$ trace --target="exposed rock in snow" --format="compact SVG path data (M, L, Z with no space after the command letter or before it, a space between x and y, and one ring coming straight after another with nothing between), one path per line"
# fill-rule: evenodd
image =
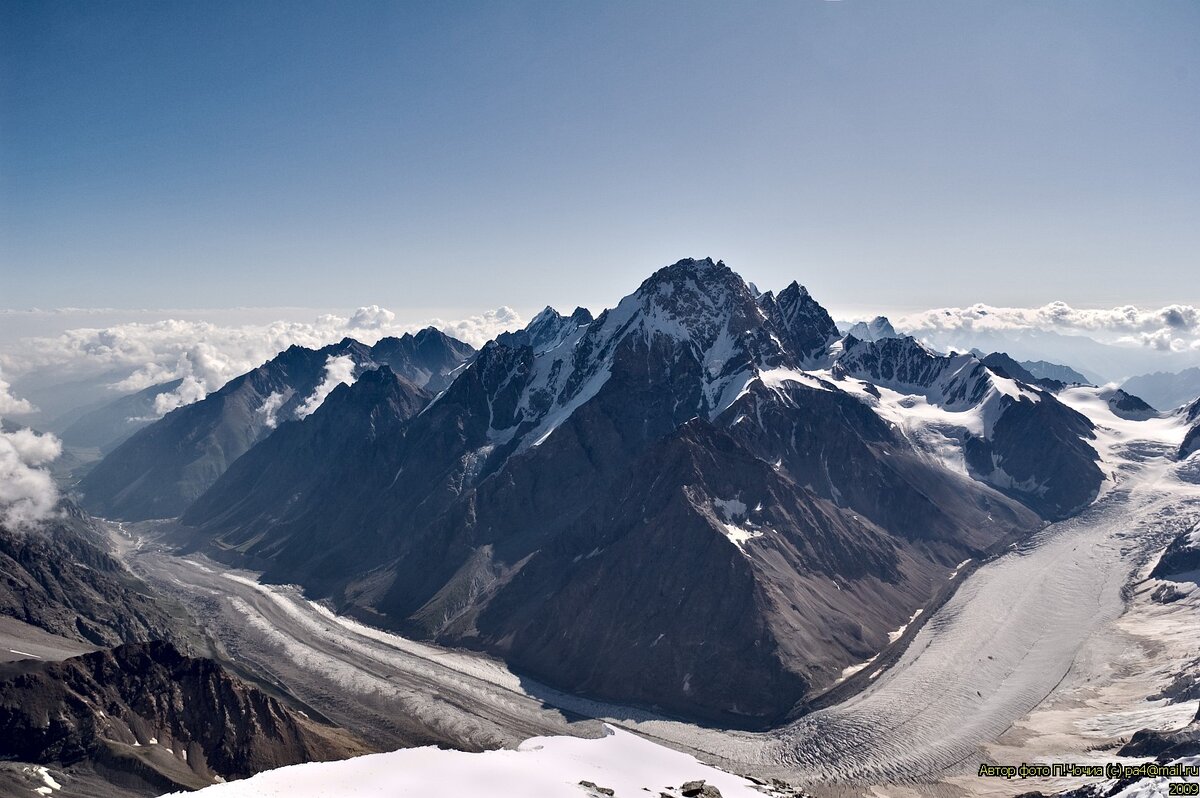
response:
M847 389L863 394L862 382L870 383L875 400L866 400L884 410L899 425L913 431L939 459L997 487L1016 494L1050 518L1064 518L1096 497L1104 478L1096 463L1098 455L1088 442L1093 437L1091 421L1063 405L1052 394L990 369L973 354L940 355L909 336L867 343L848 336L831 370L832 378Z

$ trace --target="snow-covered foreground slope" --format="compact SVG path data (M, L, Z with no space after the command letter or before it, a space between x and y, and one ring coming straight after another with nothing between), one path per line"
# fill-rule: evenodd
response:
M607 736L596 740L563 736L531 738L516 749L471 753L427 747L366 756L332 763L317 763L281 768L242 781L212 786L196 793L174 793L178 796L195 794L213 798L311 798L352 795L361 798L463 798L471 795L492 798L584 798L610 794L618 798L642 798L647 795L682 796L681 788L686 782L701 781L718 789L723 798L756 798L781 794L701 763L694 758L609 726Z

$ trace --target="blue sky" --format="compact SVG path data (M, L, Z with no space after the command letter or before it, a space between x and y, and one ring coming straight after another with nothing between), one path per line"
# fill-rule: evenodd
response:
M44 3L0 2L0 307L346 307L374 303L405 310L612 304L655 268L685 256L717 256L765 288L799 279L833 307L908 309L979 302L1029 307L1060 298L1076 306L1200 302L1200 4L1193 2L773 2L487 3L260 2Z

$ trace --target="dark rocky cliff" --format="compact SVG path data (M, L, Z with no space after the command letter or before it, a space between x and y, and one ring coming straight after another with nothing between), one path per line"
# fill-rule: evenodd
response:
M362 746L343 733L311 722L271 697L229 675L213 660L187 657L166 641L125 645L57 662L24 661L0 666L0 756L29 763L92 767L106 772L110 781L124 783L132 793L143 794L203 786L222 779L242 778L265 769L303 762L341 758L365 752Z

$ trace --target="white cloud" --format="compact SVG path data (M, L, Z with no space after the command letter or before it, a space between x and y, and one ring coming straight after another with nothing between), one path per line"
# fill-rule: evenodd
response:
M35 432L27 427L10 432L0 432L24 463L31 466L39 466L44 465L58 458L62 452L62 443L54 435Z
M355 363L352 357L348 355L340 356L328 356L325 366L325 378L314 390L313 394L308 397L295 411L296 419L302 419L310 415L318 409L330 393L340 384L352 385L356 378L354 373Z
M325 313L310 322L284 321L256 324L218 324L197 320L170 319L114 324L101 328L85 327L70 329L56 335L26 338L0 352L0 364L14 380L36 373L54 373L65 382L82 379L100 379L122 394L179 378L185 380L176 391L156 397L155 410L159 415L199 399L234 377L255 368L294 344L315 349L351 336L369 345L386 336L398 336L431 326L477 347L500 333L523 325L520 315L507 306L459 320L432 319L417 323L398 321L394 312L378 306L361 307L348 317ZM0 413L32 412L30 403L8 396L8 383L0 382Z
M53 479L48 472L39 467L52 461L61 454L61 442L52 435L35 433L27 428L11 432L0 431L0 522L11 529L27 529L53 514L59 495Z
M377 329L392 325L396 317L394 313L377 305L373 305L365 307L360 307L352 316L347 325L354 329Z
M3 379L2 371L0 371L0 416L26 414L34 412L36 408L26 400L15 397L11 392L11 385Z
M263 405L258 408L256 412L264 416L264 424L269 428L273 429L278 425L277 413L281 406L285 403L287 396L283 393L275 391L271 393L264 401Z
M504 331L517 329L524 326L524 321L516 311L508 307L501 307L481 314L456 321L445 322L440 320L434 320L431 324L447 335L469 343L478 348Z
M1069 334L1084 334L1106 343L1139 345L1162 351L1200 350L1200 309L1189 305L1171 305L1151 310L1125 305L1110 309L1077 309L1059 300L1037 308L995 307L979 303L965 308L939 308L893 318L896 328L920 334L929 333L1029 330L1046 330Z
M155 396L154 405L154 417L159 418L177 408L203 399L208 393L203 380L193 374L188 374L174 391L162 393Z

